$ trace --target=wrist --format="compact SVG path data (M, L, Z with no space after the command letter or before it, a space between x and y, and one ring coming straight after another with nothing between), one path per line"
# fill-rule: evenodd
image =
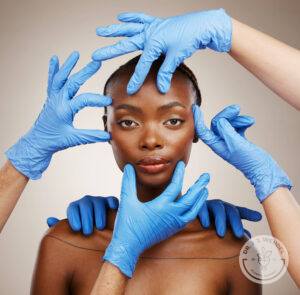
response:
M213 11L215 12L208 17L210 18L209 22L214 31L212 32L211 37L211 42L206 46L209 48L219 52L228 52L231 50L232 42L232 20L231 18L226 12L223 8L221 8Z
M42 151L42 149L38 149L34 146L33 141L37 142L37 140L28 139L29 135L34 138L33 132L30 130L27 134L23 136L12 146L5 152L5 154L11 163L15 168L17 170L24 175L30 179L35 180L41 178L42 174L48 167L52 156Z
M127 245L112 240L106 249L105 253L103 257L103 260L107 261L119 268L121 272L127 276L127 277L132 278L133 273L140 254L140 252L136 246L134 250L133 250Z
M257 176L252 178L251 182L254 186L257 197L261 203L269 196L279 188L286 188L290 190L292 187L292 183L285 171L282 169L274 159L270 158L265 168L263 170L263 174Z

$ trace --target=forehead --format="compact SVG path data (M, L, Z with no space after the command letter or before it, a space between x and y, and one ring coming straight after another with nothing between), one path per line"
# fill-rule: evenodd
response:
M188 108L193 104L195 99L194 92L192 84L189 80L184 74L180 72L176 72L172 79L170 90L165 94L160 93L156 85L156 72L150 72L147 77L145 81L141 87L138 92L133 95L128 95L126 89L130 76L128 75L123 75L115 79L108 88L108 92L107 95L111 96L113 100L112 106L110 107L114 108L121 104L128 103L138 106L144 110L155 109L162 105L172 102L176 101L180 103Z

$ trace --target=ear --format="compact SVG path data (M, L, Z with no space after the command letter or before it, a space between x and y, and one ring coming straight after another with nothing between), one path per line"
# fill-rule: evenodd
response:
M104 127L104 131L108 132L107 131L107 115L103 115L102 118L103 123Z
M193 143L197 143L198 141L199 140L197 135L196 132L194 134Z
M107 115L103 115L102 118L103 123L104 127L104 131L108 132L107 127ZM109 144L111 144L110 139L109 142L108 140Z

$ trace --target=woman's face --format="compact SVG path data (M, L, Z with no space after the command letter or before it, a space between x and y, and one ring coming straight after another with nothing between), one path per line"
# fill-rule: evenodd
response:
M130 96L125 92L129 77L124 76L109 87L108 95L112 97L113 101L112 105L108 107L107 118L107 128L110 133L112 138L111 143L115 159L119 167L123 171L125 164L129 163L133 165L135 169L137 178L137 182L141 185L149 187L162 187L170 181L177 162L182 160L187 164L190 155L191 147L194 136L194 124L192 110L192 105L194 101L193 89L188 79L181 73L177 73L173 76L172 85L167 94L162 94L157 90L156 83L156 73L150 73L145 82L141 88L136 94Z

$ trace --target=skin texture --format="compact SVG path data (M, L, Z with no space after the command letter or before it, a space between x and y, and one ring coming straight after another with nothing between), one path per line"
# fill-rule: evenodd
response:
M191 107L195 99L188 80L180 73L175 73L170 91L165 95L161 95L157 90L155 83L155 73L150 72L144 85L134 96L126 96L126 86L130 75L120 79L111 86L110 94L113 99L113 105L108 108L107 127L112 136L111 145L118 166L122 170L125 164L129 162L135 167L137 179L137 194L140 201L148 201L161 193L169 182L176 164L179 160L183 160L187 165L189 159L194 133L194 127L192 111ZM261 294L260 286L251 282L243 276L239 267L238 256L245 239L236 239L229 230L223 240L215 234L214 229L204 230L197 219L185 227L181 232L147 250L140 257L133 278L127 281L125 294L226 294L230 292L234 294ZM79 233L72 232L66 220L61 221L47 232L41 243L32 284L31 294L90 294L99 273L103 264L101 259L112 237L114 223L116 212L109 209L107 219L107 228L102 231L94 231L93 235L87 237ZM140 170L136 162L146 156L158 155L163 156L171 162L165 170L157 174L147 174ZM142 114L125 109L117 110L121 103L141 108ZM177 106L163 111L156 110L161 106L175 101L181 103L184 107ZM183 121L175 121L169 119L178 119Z

